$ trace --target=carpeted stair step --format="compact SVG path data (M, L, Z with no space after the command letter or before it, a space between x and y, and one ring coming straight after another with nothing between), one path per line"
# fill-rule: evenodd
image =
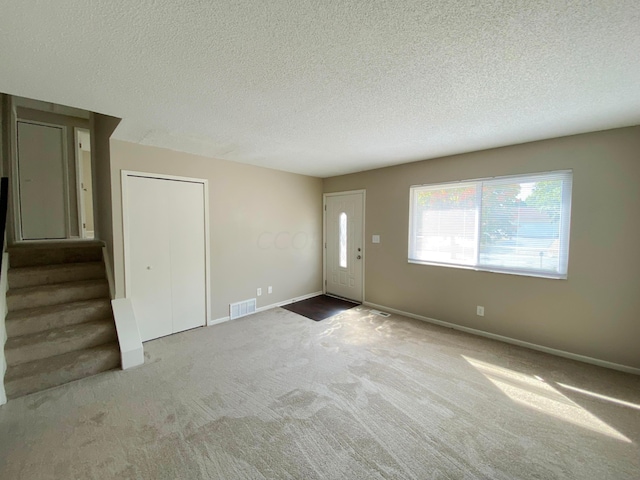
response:
M5 377L5 386L7 397L11 399L60 385L86 377L117 368L120 364L120 354L118 344L115 342L75 351L52 357L12 366L7 369Z
M41 245L34 244L15 246L8 249L10 261L10 266L14 268L41 265L45 265L102 261L102 242L86 241L79 242L45 243Z
M65 303L98 298L109 297L109 292L107 280L101 279L99 280L85 280L77 282L70 282L48 285L35 286L9 290L7 294L7 307L9 312L27 308L32 308L51 305L57 305Z
M105 279L105 271L103 262L95 262L75 263L48 265L42 265L26 267L12 268L8 269L8 284L10 289L24 288L34 286L84 280L101 279Z
M7 365L13 366L64 354L72 351L94 347L99 345L116 341L117 337L115 326L113 319L108 319L74 325L50 330L29 335L8 338L5 345L5 353Z
M58 305L23 309L10 312L6 318L6 331L9 338L36 333L83 323L107 319L112 319L112 310L109 298L100 298L96 299L86 300Z

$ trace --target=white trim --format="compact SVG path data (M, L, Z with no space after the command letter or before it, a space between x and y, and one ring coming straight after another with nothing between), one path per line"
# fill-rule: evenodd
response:
M296 297L280 302L275 303L261 307L257 308L255 313L261 312L299 301L305 300L317 296L322 295L324 291L318 291L298 297ZM212 326L220 324L231 320L229 316L225 316L208 322L206 326ZM243 316L238 318L244 318Z
M220 324L225 322L230 321L230 316L226 316L214 320L208 321L207 326L212 326ZM241 318L243 317L238 317Z
M362 227L361 231L362 239L362 253L363 261L361 262L362 268L362 282L361 303L364 303L366 298L365 280L366 256L366 235L365 231L366 223L366 189L361 189L359 190L354 190L339 192L323 193L323 227L322 250L323 256L322 267L323 271L322 284L322 293L326 294L326 286L327 281L326 274L326 241L326 215L327 197L357 194L362 194Z
M483 337L523 347L553 355L581 362L637 375L640 375L640 368L632 367L565 351L528 342L468 327L466 327L452 323L423 316L381 305L369 302L364 302L363 305L411 318L448 328L457 330L474 335Z
M79 127L73 127L74 135L74 154L75 166L76 188L76 202L78 222L78 230L81 238L85 238L85 215L84 206L81 193L82 191L81 185L82 183L81 179L82 177L81 154L80 144L78 136Z
M366 193L366 189L358 189L356 190L343 191L337 192L333 192L325 193L324 192L323 197L336 196L349 195L353 194Z
M78 227L80 238L88 238L88 232L86 229L86 207L84 203L84 197L82 193L83 174L82 157L82 152L78 135L79 131L83 131L90 135L90 129L79 127L73 127L74 132L75 152L76 189L78 215Z
M256 309L256 313L260 312L279 307L300 301L315 297L316 296L323 295L322 291L315 292L283 301L260 307Z
M121 170L121 197L122 219L123 243L124 269L124 275L125 297L131 297L130 285L127 281L127 274L130 270L129 245L129 239L127 226L129 218L127 208L126 209L128 199L127 192L127 177L140 177L202 184L203 186L205 249L205 298L206 316L204 326L209 324L211 320L211 308L212 302L211 298L210 235L209 208L209 197L208 180L204 179L142 172L126 170Z
M8 171L10 184L9 197L10 207L13 213L12 218L13 238L14 242L19 243L22 239L20 221L19 185L17 166L18 161L17 130L17 108L13 96L9 96L9 114L10 118L9 125L9 154Z
M327 243L326 228L327 206L327 194L323 194L323 201L322 212L323 216L322 221L322 260L322 293L326 294L327 283L326 276L326 259Z

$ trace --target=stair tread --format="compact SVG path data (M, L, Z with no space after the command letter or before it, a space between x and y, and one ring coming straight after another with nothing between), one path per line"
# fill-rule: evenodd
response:
M10 267L8 271L8 275L36 272L47 272L61 270L75 270L85 268L92 268L103 265L103 263L99 261L90 261L92 262L68 263L63 263L40 265L17 267Z
M91 352L102 351L114 349L120 350L117 342L112 342L89 348L69 352L59 355L12 366L8 366L5 376L5 382L9 382L19 378L36 374L49 373L59 369L61 365L67 365L75 363L79 359Z
M74 351L43 359L8 367L5 376L5 385L8 398L13 398L51 388L117 368L120 364L120 355L118 342L112 342L93 347Z
M50 265L63 263L68 264L84 263L102 261L103 242L90 242L82 241L80 242L63 242L55 243L47 242L39 244L34 244L13 246L8 248L10 264L13 268L18 268L32 266Z
M17 252L22 252L30 250L55 249L63 249L99 247L102 248L106 244L100 240L78 240L76 241L52 241L33 243L23 243L11 245L7 249L8 253Z
M104 319L56 328L31 334L8 338L5 344L5 351L8 355L9 351L21 348L27 348L42 343L71 341L75 338L81 337L87 332L95 333L96 329L104 329L111 328L115 331L115 325L113 319Z
M41 285L32 286L13 289L8 290L7 296L15 296L34 292L49 291L55 291L60 289L64 289L85 286L102 285L107 284L107 280L102 278L100 279L90 279L77 281L65 282Z
M10 289L16 289L34 286L49 285L67 282L105 278L105 272L104 263L99 261L91 261L93 262L73 263L62 263L43 265L16 267L9 268L8 273L8 284Z
M53 305L44 306L22 309L8 312L6 319L7 322L14 321L19 321L26 318L53 313L61 313L80 308L87 308L104 303L109 302L110 304L110 300L107 296L102 298L98 298Z

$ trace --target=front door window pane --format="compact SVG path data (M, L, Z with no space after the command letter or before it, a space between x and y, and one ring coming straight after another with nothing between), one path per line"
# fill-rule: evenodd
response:
M339 217L339 266L343 268L347 268L347 217L346 213L342 212Z

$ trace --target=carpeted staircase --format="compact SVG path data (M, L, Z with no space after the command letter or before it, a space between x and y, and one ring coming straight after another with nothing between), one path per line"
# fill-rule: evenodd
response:
M9 248L9 261L7 303L8 313L6 319L7 340L5 346L7 369L4 381L8 398L13 398L49 388L115 368L120 365L120 354L102 255L102 243L84 241L69 243L22 245Z

